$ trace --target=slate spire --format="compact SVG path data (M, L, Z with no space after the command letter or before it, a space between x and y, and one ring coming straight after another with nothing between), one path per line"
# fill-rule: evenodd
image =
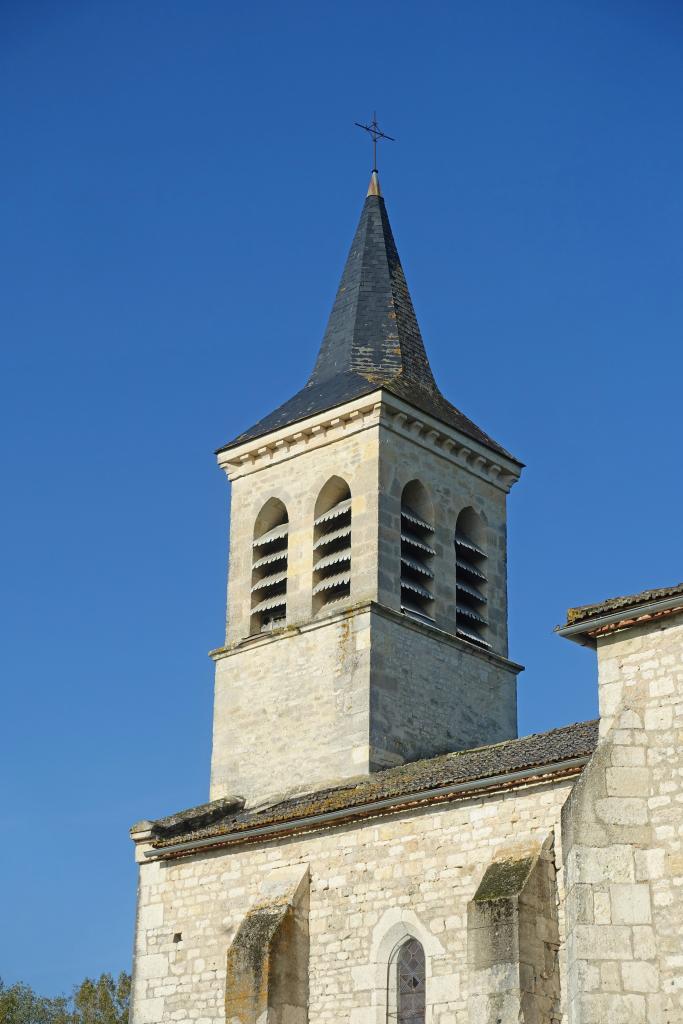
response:
M304 388L287 402L228 444L226 448L260 436L382 388L498 452L509 454L445 399L438 388L431 370L392 232L377 172L373 171L359 222L346 263L314 368Z
M339 375L352 372L375 384L386 384L399 375L423 388L435 389L436 385L431 371L380 189L377 172L373 171L368 192L343 273L316 363L307 386L314 386Z

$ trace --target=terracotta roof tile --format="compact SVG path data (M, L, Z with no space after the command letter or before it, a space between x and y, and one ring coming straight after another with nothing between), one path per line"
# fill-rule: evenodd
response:
M567 625L572 625L587 620L623 610L627 610L642 604L679 595L683 598L683 582L672 586L647 590L634 594L610 598L598 603L569 608L567 614Z

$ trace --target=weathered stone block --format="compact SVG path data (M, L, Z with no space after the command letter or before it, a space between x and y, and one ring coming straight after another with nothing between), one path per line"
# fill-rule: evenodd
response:
M559 1015L559 967L557 957L559 938L556 908L555 872L551 851L552 847L549 842L539 854L500 859L488 867L468 909L469 1021L482 1024L497 1020L528 1024L551 1020L553 1013Z
M251 909L241 923L228 951L226 973L225 1005L226 1021L230 1024L305 1024L308 1017L309 957L308 900L308 868L275 872L266 879L261 902Z
M639 880L653 880L663 878L666 871L666 860L665 849L638 850L635 851L636 878Z
M642 767L613 767L606 769L606 785L609 796L620 797L648 797L650 790L650 774L649 769Z
M576 925L574 930L575 954L577 958L590 961L611 960L623 960L632 958L631 929L623 926L607 925Z
M625 990L634 993L653 993L658 991L659 985L659 970L654 964L634 961L629 963L622 963L621 968L623 981Z
M647 803L644 799L629 797L610 797L603 799L599 799L595 801L596 816L607 825L620 825L631 826L646 825L648 821Z
M633 924L640 925L649 924L651 920L650 890L647 884L615 884L610 886L610 898L612 921L616 924Z

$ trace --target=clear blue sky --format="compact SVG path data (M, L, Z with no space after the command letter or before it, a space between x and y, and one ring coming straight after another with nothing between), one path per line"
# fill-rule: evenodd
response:
M378 110L381 124L400 141L381 152L382 186L432 365L447 396L529 466L510 498L510 654L528 667L520 680L520 731L540 730L596 714L594 657L551 634L568 605L681 580L681 447L683 10L676 0L536 0L444 3L260 3L5 0L0 11L1 250L2 586L1 906L0 975L25 980L47 993L69 988L85 975L130 966L136 880L127 827L207 798L213 669L205 653L223 640L229 490L211 452L299 388L310 370L362 204L370 167L369 145L352 123Z

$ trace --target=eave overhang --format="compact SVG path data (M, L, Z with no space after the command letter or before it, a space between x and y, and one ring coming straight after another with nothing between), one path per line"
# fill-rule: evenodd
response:
M270 824L264 826L158 846L152 845L143 851L145 861L177 858L222 848L239 846L323 830L375 817L415 810L430 806L494 794L524 785L541 784L568 779L579 774L590 759L591 753L578 757L477 780L403 794L349 807ZM151 832L146 830L131 834L134 841L149 844Z
M294 424L287 425L263 437L246 440L240 444L221 450L217 453L218 464L232 480L337 440L343 435L380 425L408 437L507 492L519 478L524 465L512 457L493 450L452 426L447 425L384 388L374 388L368 394L338 406L327 412L316 414Z
M619 631L628 629L683 612L683 597L679 594L669 597L645 602L612 612L587 618L578 622L555 627L556 633L583 646L595 648L600 637Z

